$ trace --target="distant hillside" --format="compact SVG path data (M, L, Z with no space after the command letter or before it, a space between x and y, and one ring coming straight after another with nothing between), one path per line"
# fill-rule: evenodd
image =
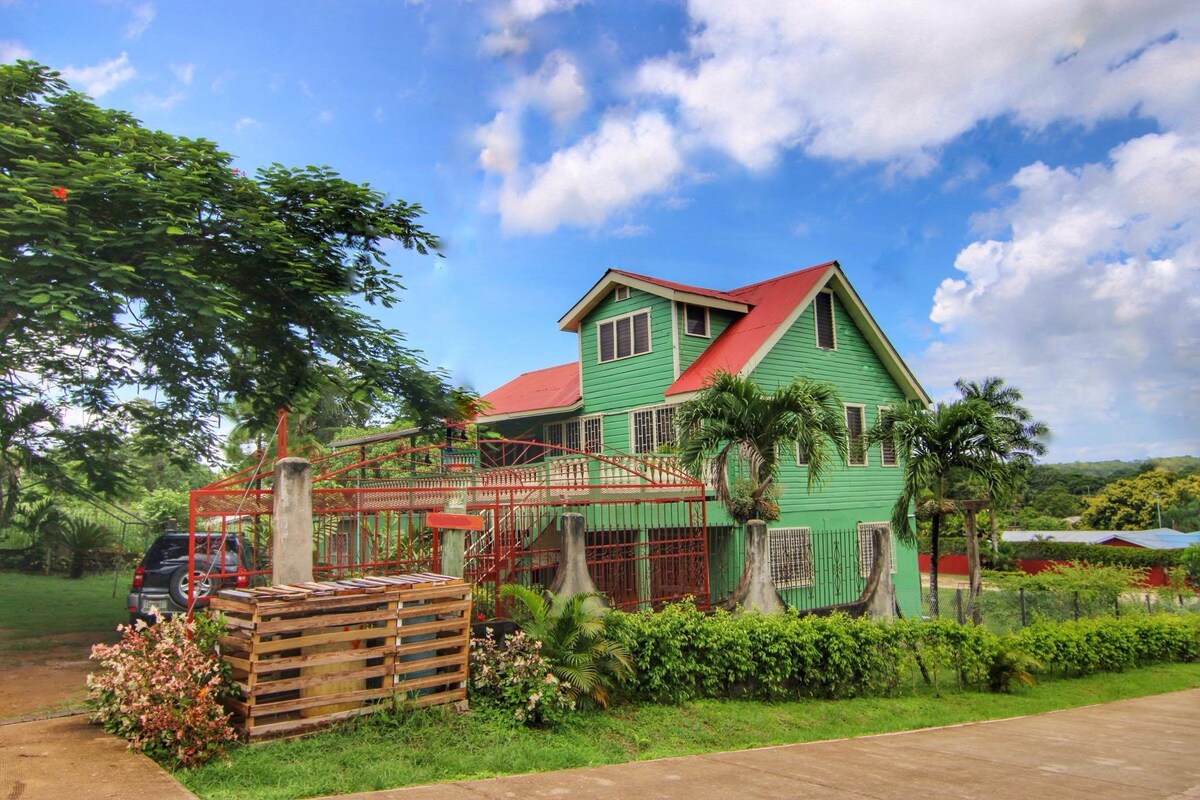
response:
M1191 473L1200 472L1200 459L1192 456L1178 456L1174 457L1153 458L1137 461L1122 461L1116 460L1088 462L1071 462L1042 465L1056 470L1090 475L1105 479L1117 474L1135 474L1150 469L1160 469L1171 472L1181 473L1186 472Z

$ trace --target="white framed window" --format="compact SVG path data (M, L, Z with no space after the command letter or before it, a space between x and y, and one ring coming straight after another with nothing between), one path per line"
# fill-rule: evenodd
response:
M708 307L684 304L684 331L685 335L707 338L711 338L709 324L709 311Z
M598 414L588 417L569 419L555 422L545 423L543 427L544 439L546 444L592 453L599 452L603 449L602 418Z
M651 351L650 330L650 310L646 309L629 314L597 322L598 360L602 363L647 353Z
M848 465L853 466L867 466L868 461L865 443L865 407L860 404L844 404L847 433L847 445Z
M770 569L771 575L776 588L782 589L814 586L815 574L811 536L811 529L807 527L792 527L790 528L776 528L768 530Z
M816 335L816 343L819 349L836 350L836 337L834 319L833 297L830 291L820 291L814 300Z
M857 533L859 552L859 575L864 578L868 577L875 562L876 554L874 543L874 533L876 529L882 529L884 540L889 548L890 564L890 572L894 574L896 570L896 542L891 530L891 525L887 522L859 522L857 528Z
M621 301L629 299L630 295L630 289L626 286L618 286L614 291L614 301Z
M665 405L630 412L630 421L631 442L634 453L652 453L660 447L672 445L676 442L674 423L675 406Z
M898 466L898 462L896 446L894 440L890 439L880 440L880 464L885 467L894 467ZM882 420L885 414L891 410L891 406L878 406L878 419Z
M810 462L810 456L808 451L797 441L797 447L796 456L797 466L804 467L808 466Z

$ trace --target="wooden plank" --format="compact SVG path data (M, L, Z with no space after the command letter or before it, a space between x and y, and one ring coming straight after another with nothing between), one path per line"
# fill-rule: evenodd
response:
M248 716L254 718L297 711L304 709L350 702L359 702L390 697L393 693L392 687L387 686L379 688L300 698L291 700L252 705Z
M329 652L315 653L253 661L252 673L261 676L276 672L304 667L360 661L370 658L382 658L394 651L394 645L389 644L376 647L340 650Z
M456 638L429 639L396 646L395 651L397 656L441 650L447 650L452 648L460 650L468 647L468 641L466 637Z
M271 602L260 606L260 617L265 618L282 614L315 613L329 609L352 607L358 605L373 607L395 599L392 595L399 596L398 591L379 595L336 595L332 593L312 596L308 599L288 602Z
M387 608L368 611L361 611L324 615L320 615L274 620L264 620L258 624L256 630L261 634L288 632L298 632L320 627L334 627L386 621L393 616Z
M467 660L462 653L422 659L404 660L397 662L395 671L397 675L437 668L448 666L466 666Z
M459 688L441 692L422 695L405 701L405 705L420 707L445 704L466 700L466 688Z
M318 728L339 720L365 714L373 713L391 707L386 704L375 706L365 706L359 709L348 710L311 718L291 720L275 723L261 723L248 726L248 736L252 739L268 736L280 733L299 731L308 728Z
M245 697L252 698L255 705L262 703L268 705L270 701L260 700L261 696L310 687L331 680L355 680L365 678L385 676L386 664L338 673L324 673L293 678L262 682L251 689L239 684Z
M467 675L466 670L442 673L430 676L402 681L397 681L394 688L398 692L404 692L436 686L448 685L467 681Z
M429 633L458 630L468 628L469 620L462 618L457 619L444 620L400 626L396 636L403 638Z
M442 586L435 586L427 588L407 590L401 593L400 601L405 603L420 600L425 600L435 598L464 598L470 596L470 588L461 586L448 587Z
M239 670L248 674L251 672L254 664L249 658L241 658L225 653L222 658L235 670Z
M449 602L416 606L405 606L397 610L396 614L397 618L402 619L424 616L434 616L443 614L456 613L464 614L468 612L471 604L469 600L456 600Z
M256 648L258 654L263 655L311 646L369 639L394 637L396 630L395 624L390 622L380 627L360 628L297 637L274 639L268 641L260 642Z

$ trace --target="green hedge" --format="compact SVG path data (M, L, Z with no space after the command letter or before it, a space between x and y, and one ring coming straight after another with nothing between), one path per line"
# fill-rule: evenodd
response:
M1032 541L1028 542L1004 543L1005 552L1018 559L1058 561L1080 561L1099 565L1126 566L1138 568L1179 566L1183 549L1164 549L1160 550L1102 545L1091 545L1071 542ZM939 555L962 555L966 553L965 540L961 537L939 537ZM930 551L929 541L920 542L921 552L927 555Z
M610 628L636 658L637 676L629 688L632 696L646 701L676 703L703 697L747 697L770 699L789 697L835 698L886 694L921 670L933 676L952 670L961 685L983 687L997 655L1015 648L1029 652L1049 670L1065 675L1124 669L1144 662L1195 660L1200 652L1200 617L1152 616L1036 625L1012 635L998 636L981 627L963 626L949 620L875 622L838 615L822 618L795 614L737 616L720 611L708 615L680 603L656 613L612 613Z

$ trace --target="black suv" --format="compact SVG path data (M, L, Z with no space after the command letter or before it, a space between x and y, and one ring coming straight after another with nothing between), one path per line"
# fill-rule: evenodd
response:
M194 569L190 575L188 568L189 536L187 532L169 529L160 534L146 552L135 572L127 603L131 623L142 620L153 625L156 616L163 618L187 611L189 587L198 605L203 604L224 585L247 586L245 559L249 558L242 540L235 536L216 533L198 533L196 537Z

